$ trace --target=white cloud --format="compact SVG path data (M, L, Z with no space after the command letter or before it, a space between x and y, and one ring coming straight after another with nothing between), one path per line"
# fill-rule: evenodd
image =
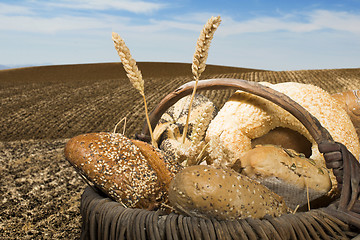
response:
M0 14L8 15L9 14L23 15L24 14L31 14L32 12L28 7L22 6L12 5L8 4L0 3Z
M25 33L27 32L48 34L49 33L55 33L61 31L66 31L91 30L111 28L111 25L116 22L126 23L129 20L126 18L117 17L115 18L111 17L103 16L101 20L97 18L86 17L58 16L47 18L39 16L34 17L30 16L0 16L0 22L6 22L7 24L0 24L0 30L15 31L21 31Z
M153 19L149 21L153 25L157 26L158 29L163 29L161 30L170 29L177 30L196 31L200 31L202 26L200 24L196 23L185 22L169 20L157 20Z
M123 10L135 13L151 13L159 10L167 6L166 4L149 2L144 1L120 0L64 0L62 1L57 1L45 2L43 3L49 6L73 9L100 10L110 10L108 9L117 10Z
M219 16L219 14L214 12L190 12L186 13L173 16L173 20L180 22L184 22L199 23L203 25L205 24L206 20L210 18L212 16Z
M166 6L165 4L147 2L145 1L134 1L122 0L118 1L112 0L79 0L71 1L67 0L59 1L48 1L28 0L23 6L19 6L11 4L0 3L0 22L5 24L0 24L0 30L19 31L37 33L55 33L61 31L86 30L108 29L117 26L123 29L144 30L147 32L160 30L163 25L148 23L146 21L141 25L131 23L130 18L107 13L101 10L123 10L135 13L149 13L160 9ZM67 12L65 8L69 8L79 10L100 10L98 11L83 12L80 14L72 12Z
M320 10L313 12L310 16L313 24L317 26L318 28L322 28L326 29L326 28L335 30L352 32L355 33L360 33L360 15L357 15L346 12L336 12L324 10Z
M230 35L246 33L273 32L274 31L303 32L310 32L318 30L329 30L352 32L350 33L360 34L360 15L353 14L346 12L341 12L325 10L318 10L307 13L299 14L289 14L277 17L260 17L244 21L236 21L229 17L224 17L223 29L219 30L225 35Z

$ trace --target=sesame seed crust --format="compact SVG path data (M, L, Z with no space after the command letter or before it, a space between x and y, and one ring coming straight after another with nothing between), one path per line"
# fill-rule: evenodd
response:
M167 193L164 183L160 181L158 174L151 164L138 147L132 141L121 134L117 133L91 133L78 136L71 139L67 144L65 148L65 155L67 160L89 180L104 192L115 200L128 207L151 209L155 208L162 202L166 201ZM176 167L169 167L170 171L175 171ZM171 179L175 173L171 173ZM158 160L165 161L159 157Z

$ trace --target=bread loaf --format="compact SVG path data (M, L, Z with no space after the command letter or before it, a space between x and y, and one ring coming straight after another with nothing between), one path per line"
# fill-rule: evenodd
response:
M150 145L146 143L138 141L133 141L118 133L91 133L78 136L73 138L66 144L65 151L66 159L83 175L97 187L115 200L128 207L151 209L158 207L162 203L167 201L167 191L171 180L182 167L166 157L159 151L155 149Z
M251 147L253 148L258 145L277 145L287 149L292 149L299 153L303 153L305 156L310 157L312 153L311 150L312 144L304 136L297 132L288 128L277 127L266 134L258 138L253 139L251 142Z
M268 214L272 216L278 216L287 212L287 207L281 197L274 193L264 186L249 178L238 173L231 169L216 168L212 166L198 165L185 168L177 174L170 184L169 195L170 205L183 214L205 218L215 218L219 220L230 220L250 217L257 218L261 218Z
M297 205L301 206L307 204L308 196L310 201L318 198L326 194L330 190L332 185L329 174L328 169L317 165L313 160L299 154L294 151L271 145L265 145L263 146L258 146L244 154L233 166L234 169L266 186L271 190L283 197L286 203L290 208L295 209Z

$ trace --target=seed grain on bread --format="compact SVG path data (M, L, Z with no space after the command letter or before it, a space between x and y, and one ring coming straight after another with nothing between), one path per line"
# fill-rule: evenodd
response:
M318 165L311 159L305 157L292 150L272 145L260 145L247 152L234 164L233 169L261 183L279 195L283 197L285 201L290 208L295 209L299 205L301 206L307 204L308 196L310 201L326 195L332 186L329 173L327 169Z
M96 186L112 198L128 207L151 209L158 207L161 203L167 201L167 189L169 185L169 181L182 167L170 159L166 159L161 153L148 144L135 142L118 133L91 133L78 136L73 138L66 144L65 151L66 159L89 180Z
M257 182L245 176L238 173L231 169L217 168L213 166L198 165L185 168L177 174L170 184L169 195L170 205L183 214L205 218L215 218L219 220L230 220L249 217L258 218L264 217L265 215L278 216L287 212L288 208L282 198Z

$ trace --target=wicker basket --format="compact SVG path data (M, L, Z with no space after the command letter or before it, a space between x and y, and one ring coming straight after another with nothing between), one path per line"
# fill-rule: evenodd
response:
M295 116L307 129L318 145L320 152L324 154L327 167L333 170L337 180L340 192L340 197L325 208L311 210L307 212L299 212L295 214L287 214L280 217L266 217L262 219L254 219L250 218L231 221L219 221L215 219L206 219L185 216L173 213L167 214L157 211L149 211L141 209L124 208L121 204L116 202L105 196L99 191L92 187L87 187L81 199L82 229L81 239L350 239L360 234L360 202L359 198L360 180L360 164L344 145L334 142L327 130L321 126L318 120L298 104L285 95L274 90L254 82L236 79L210 79L199 81L197 88L201 90L211 90L229 88L242 90L262 97L275 103ZM153 129L163 113L181 98L191 93L194 87L194 81L182 86L165 97L152 112L150 116L151 125ZM148 128L145 123L141 133L135 137L144 141L149 141Z

